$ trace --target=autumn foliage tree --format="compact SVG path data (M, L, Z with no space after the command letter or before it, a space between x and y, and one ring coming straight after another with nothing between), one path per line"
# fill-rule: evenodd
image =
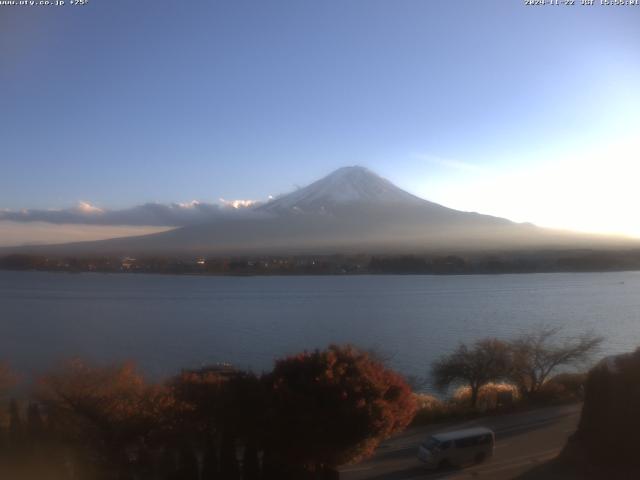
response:
M40 379L38 387L38 400L43 405L50 423L54 425L56 437L61 441L69 442L86 455L88 461L98 467L120 472L146 468L141 463L146 459L146 449L155 431L162 428L165 411L172 408L173 400L162 387L147 384L131 363L104 367L95 367L79 361L72 361L62 369L45 375Z
M273 372L264 378L270 392L269 411L269 436L265 453L267 459L276 459L285 464L298 466L310 471L317 471L354 461L370 455L380 442L394 433L403 429L409 424L415 414L416 406L410 388L402 377L371 358L368 354L350 346L333 346L325 350L299 354L277 361Z
M23 443L31 465L36 457L41 458L40 468L48 478L133 479L194 480L198 479L251 480L296 480L323 477L336 466L357 460L371 454L380 441L408 425L416 410L415 400L405 380L369 354L348 346L331 346L326 350L300 354L278 361L272 373L259 376L223 365L185 371L161 384L151 384L145 381L131 363L97 366L75 360L41 377L33 397L19 409L16 403L13 408L15 444ZM43 477L29 465L27 478ZM0 458L0 477L4 473ZM24 436L28 441L18 442Z
M0 458L6 453L8 438L7 439L8 433L6 430L11 430L10 425L13 423L11 410L13 409L12 404L8 397L9 390L15 383L15 377L6 363L0 363Z

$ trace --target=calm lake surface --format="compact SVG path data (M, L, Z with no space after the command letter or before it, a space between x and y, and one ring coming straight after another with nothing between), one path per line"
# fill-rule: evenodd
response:
M393 366L406 374L424 376L431 361L458 344L487 336L508 338L539 324L563 326L563 336L591 330L606 336L602 354L630 351L640 344L640 272L607 273L450 276L242 277L216 277L116 274L79 274L0 271L0 359L8 360L14 368L28 375L49 368L61 359L78 356L99 361L134 359L146 372L154 376L170 374L182 368L215 362L227 362L257 371L271 369L273 358L334 343L350 342L365 348L376 348L391 356Z

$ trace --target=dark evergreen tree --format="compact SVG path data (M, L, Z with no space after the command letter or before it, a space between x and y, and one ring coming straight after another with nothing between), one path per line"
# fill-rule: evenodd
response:
M242 476L243 480L259 480L260 476L260 468L258 456L258 449L255 443L249 440L245 447L243 455L242 470L243 474Z
M177 461L175 453L172 448L164 448L157 463L156 470L157 473L156 478L164 480L177 480Z
M40 447L44 439L44 433L45 429L44 422L41 415L39 405L36 403L29 403L27 410L27 426L26 430L29 443L32 448L36 449Z
M273 452L269 449L265 449L263 452L262 465L262 480L287 480L290 476L287 472L287 470L284 466L283 462L275 456Z
M217 447L214 441L210 441L205 444L205 448L203 456L202 473L202 480L213 480L219 478L218 471L219 467L217 451Z
M194 450L190 444L183 444L180 449L179 456L178 474L175 478L182 480L198 480L199 476L199 472L198 461Z
M236 453L236 445L235 438L228 430L224 430L222 436L220 454L220 469L221 477L226 480L239 480L240 475Z
M24 428L17 401L11 398L9 408L9 442L12 449L21 448L24 436Z

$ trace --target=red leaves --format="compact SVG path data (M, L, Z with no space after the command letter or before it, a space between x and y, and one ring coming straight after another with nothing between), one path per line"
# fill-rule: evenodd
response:
M402 377L354 347L332 345L327 350L300 353L277 361L272 373L260 377L225 366L219 366L184 372L164 384L147 384L131 363L98 368L75 360L64 369L47 375L40 381L40 398L48 413L56 416L58 426L81 445L87 444L102 452L105 463L115 461L113 455L132 449L142 451L150 446L161 449L170 448L179 440L187 438L194 444L216 438L222 430L254 445L260 445L279 461L293 466L326 465L336 466L370 455L380 441L409 424L417 408L411 390Z
M39 378L38 399L45 408L48 417L55 427L55 435L75 442L83 448L91 447L100 461L108 465L122 458L121 452L141 448L162 425L167 412L175 408L175 402L167 388L161 385L148 385L131 363L102 367L92 366L75 359L59 370Z
M318 463L338 465L369 455L381 440L402 429L412 420L416 407L411 390L402 377L368 355L351 346L332 346L326 350L292 356L278 361L270 377L273 395L272 404L273 439L271 445L278 449L281 456L308 464Z

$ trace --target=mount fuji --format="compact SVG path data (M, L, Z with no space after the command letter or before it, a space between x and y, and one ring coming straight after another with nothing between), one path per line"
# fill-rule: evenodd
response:
M354 166L341 168L308 186L232 215L212 217L210 221L155 234L106 240L47 246L23 247L14 250L52 253L143 255L147 254L208 255L276 254L397 253L405 252L513 250L537 248L584 248L609 244L612 240L607 238L546 229L529 224L520 224L498 217L454 210L412 195L365 168Z
M304 188L274 200L257 208L257 210L281 214L294 212L317 213L326 213L334 210L339 206L348 204L389 205L395 205L399 207L403 205L412 206L430 203L399 188L364 167L355 166L341 168Z

